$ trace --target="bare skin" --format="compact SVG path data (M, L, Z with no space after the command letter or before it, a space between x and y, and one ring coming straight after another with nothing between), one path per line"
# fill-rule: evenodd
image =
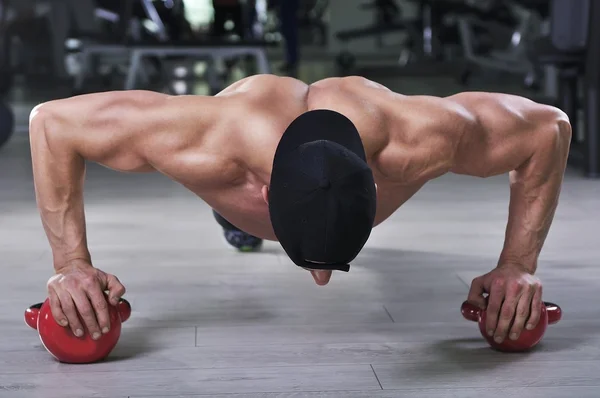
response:
M30 132L36 195L44 227L53 251L55 274L47 283L54 319L83 336L84 327L96 338L110 328L104 291L108 291L110 304L114 305L126 290L117 278L94 267L87 244L83 195L86 159L122 172L160 172L185 186L241 230L264 239L275 240L268 213L268 189L274 152L285 127L300 114L312 109L329 109L344 114L355 124L361 136L377 185L378 205L375 224L380 224L430 180L448 173L485 177L509 173L511 195L504 247L493 270L473 280L467 300L488 310L488 330L496 339L516 338L525 327L534 327L539 320L542 302L542 286L535 274L538 258L551 224L557 206L571 138L571 129L567 116L558 109L506 94L467 92L444 98L425 96L404 96L363 78L355 77L325 79L309 86L295 79L260 74L237 82L214 97L190 96L174 97L152 92L136 91L92 94L48 102L35 108L31 113ZM310 271L316 283L325 286L331 277L331 271ZM84 325L78 320L77 311L81 314Z

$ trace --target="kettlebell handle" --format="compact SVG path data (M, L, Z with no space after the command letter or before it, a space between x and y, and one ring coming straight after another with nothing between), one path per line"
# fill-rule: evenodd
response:
M37 323L39 315L39 312L43 304L44 303L38 303L29 307L25 312L25 321L28 326L33 329L37 330Z
M121 321L121 322L125 322L130 318L131 312L131 306L129 302L125 299L121 298L118 304L117 305L117 309L119 313Z
M478 307L466 301L461 305L461 312L464 318L474 322L478 322L480 313L482 310ZM562 316L562 311L560 307L556 304L548 302L544 302L547 311L548 319L548 324L553 324L557 323L561 320Z
M38 303L29 307L25 312L25 321L27 325L33 329L37 330L37 326L39 314L43 303ZM121 298L117 305L117 309L122 323L128 320L131 314L131 306L129 302L125 299Z

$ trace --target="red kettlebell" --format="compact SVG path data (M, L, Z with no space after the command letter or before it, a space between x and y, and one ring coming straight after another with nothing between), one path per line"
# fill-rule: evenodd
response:
M64 363L79 364L98 362L106 358L116 345L121 333L121 324L129 318L131 313L131 306L127 300L121 299L117 306L109 305L110 332L102 335L99 340L93 340L88 331L81 338L74 335L69 327L60 326L52 316L49 299L42 303L36 304L25 310L25 321L28 326L37 330L41 341L47 351L59 361Z
M482 335L493 349L505 352L521 352L529 350L536 346L541 340L544 335L548 325L558 323L562 317L562 310L558 305L551 303L545 302L541 309L540 319L536 327L531 330L523 329L518 339L514 341L507 338L500 344L495 342L493 336L488 336L486 330L486 311L482 310L478 307L465 301L461 307L461 312L464 318L471 321L478 322L480 331Z

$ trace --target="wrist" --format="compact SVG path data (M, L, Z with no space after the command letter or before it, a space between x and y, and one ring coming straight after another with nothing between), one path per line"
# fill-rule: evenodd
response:
M87 254L64 256L55 256L54 261L54 268L57 273L66 268L75 267L92 267L91 257L88 252Z
M535 260L518 259L501 257L497 265L497 268L516 268L520 270L528 273L532 275L536 272L537 268L537 259Z

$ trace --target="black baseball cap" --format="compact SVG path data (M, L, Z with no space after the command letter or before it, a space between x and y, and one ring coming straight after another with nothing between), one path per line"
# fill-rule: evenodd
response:
M341 114L330 110L314 110L302 114L291 123L284 133L275 152L269 190L269 209L271 221L275 234L283 248L294 263L304 268L349 271L349 264L358 254L370 236L376 214L376 189L372 172L366 161L365 151L357 129L349 119Z

